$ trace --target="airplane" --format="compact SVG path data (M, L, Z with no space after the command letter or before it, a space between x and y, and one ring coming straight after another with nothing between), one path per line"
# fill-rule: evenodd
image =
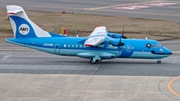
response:
M145 59L156 59L157 63L161 63L161 59L169 56L172 55L172 51L167 48L163 46L159 42L155 40L145 39L140 39L128 38L124 36L124 32L123 34L108 32L106 27L104 26L100 26L96 27L88 37L75 37L65 36L61 34L57 34L50 32L48 32L42 29L37 25L29 19L24 10L22 7L15 5L8 5L7 7L6 5L8 17L9 16L14 35L14 38L7 38L6 41L10 43L42 51L53 54L65 56L75 56L87 59L90 59L90 63L95 65L98 61L106 59L123 58Z

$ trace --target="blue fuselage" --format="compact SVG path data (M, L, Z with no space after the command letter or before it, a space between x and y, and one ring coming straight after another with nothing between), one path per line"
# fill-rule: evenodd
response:
M6 39L6 41L12 43L24 46L38 50L54 54L68 56L78 56L83 58L87 58L91 59L93 57L97 55L101 57L101 59L123 58L138 58L155 59L159 59L167 57L173 53L168 49L160 44L159 42L154 40L138 39L124 39L120 40L125 44L122 46L113 46L110 44L105 42L97 46L84 46L83 42L87 39L86 38L78 37L52 37L50 38L10 38ZM119 39L113 39L118 42L119 42Z

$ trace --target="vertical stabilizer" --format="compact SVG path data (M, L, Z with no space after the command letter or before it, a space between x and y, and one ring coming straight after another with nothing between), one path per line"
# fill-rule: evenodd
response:
M46 37L51 37L51 35L46 31L45 31L38 26L29 19L24 10L22 7L14 5L8 5L7 7L6 5L7 11L7 13L10 19L11 24L13 31L15 39L16 38L31 38Z

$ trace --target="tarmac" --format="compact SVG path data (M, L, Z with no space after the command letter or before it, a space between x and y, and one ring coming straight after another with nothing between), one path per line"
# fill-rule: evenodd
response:
M180 70L179 64L180 56L180 52L178 47L180 46L180 40L176 40L174 41L166 41L162 42L163 45L169 48L173 51L173 55L167 58L163 59L161 64L157 64L156 60L136 59L123 59L104 60L94 65L89 64L89 60L76 57L67 57L54 55L30 49L23 47L18 46L7 43L0 43L0 101L180 101L180 76L179 78Z
M6 43L0 43L0 101L180 101L180 40L173 40L171 41L162 41L161 43L173 51L173 55L167 58L163 59L161 64L157 64L156 60L140 59L128 59L120 58L122 59L103 60L94 65L90 64L88 59L84 59L76 57L67 57L54 55ZM32 10L55 11L55 12L65 10L69 12L73 11L79 13L92 14L111 15L144 18L152 18L180 22L179 15L180 15L179 10L180 2L176 0L170 1L177 4L175 5L133 10L120 10L114 8L124 5L128 5L136 3L136 5L142 4L150 0L126 0L112 1L104 0L103 2L100 0L75 0L77 1L69 0L52 0L50 1L46 0L40 1L30 0L32 1L24 0L18 0L14 1L10 0L0 0L0 8L4 8L5 5L14 4L22 6L26 9ZM157 2L170 2L169 0L161 0Z
M180 11L179 13L180 7L180 1L178 0L49 0L14 0L16 1L8 0L0 0L0 8L5 8L6 5L17 5L21 6L26 10L34 10L45 11L62 12L64 11L68 13L72 13L89 14L108 15L109 16L123 16L127 17L144 18L156 19L167 20L178 22L180 22ZM135 7L136 8L133 9L119 9L119 7ZM151 7L143 8L144 6L148 6L146 5L149 4L153 6ZM140 7L140 9L136 9L137 6L138 7Z

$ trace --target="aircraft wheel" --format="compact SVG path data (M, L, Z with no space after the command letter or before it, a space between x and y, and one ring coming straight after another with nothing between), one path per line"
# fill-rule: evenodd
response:
M91 64L96 64L97 60L94 62L92 58L90 61Z
M156 62L159 64L162 62L159 60Z

